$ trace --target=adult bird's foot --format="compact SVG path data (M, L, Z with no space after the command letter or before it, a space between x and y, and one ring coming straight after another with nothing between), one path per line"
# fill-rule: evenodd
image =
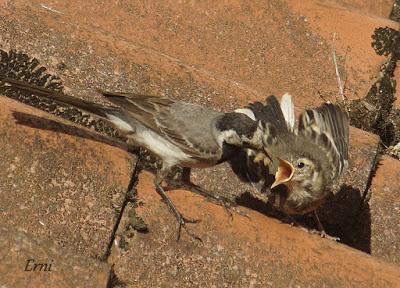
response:
M198 219L187 219L180 214L178 215L180 216L176 217L177 223L177 231L178 229L177 236L177 241L181 240L180 239L181 232L182 228L186 231L186 233L194 239L198 241L203 242L201 238L189 230L186 226L187 223L198 223L201 221Z
M188 219L183 217L171 200L165 192L165 191L161 186L160 184L156 183L155 182L156 190L162 198L174 215L177 221L177 227L178 231L177 236L177 241L181 240L180 239L181 231L183 227L188 234L188 235L197 240L201 242L202 242L201 238L196 235L187 229L186 224L187 223L197 223L201 221L198 219Z
M236 207L236 203L222 196L216 195L206 190L201 187L190 182L175 180L168 180L168 186L167 190L179 189L183 189L187 190L204 197L209 201L225 208L225 210L232 219L233 215L231 210L244 217L248 217L247 214Z

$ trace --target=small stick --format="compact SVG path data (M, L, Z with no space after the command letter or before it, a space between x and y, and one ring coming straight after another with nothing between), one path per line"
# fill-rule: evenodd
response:
M46 4L40 4L41 7L54 13L60 14L64 14L62 12L57 10L45 5Z
M336 32L333 33L332 44L332 56L334 64L339 87L339 92L341 96L343 101L345 101L344 91L340 75L338 67L336 55L335 42Z

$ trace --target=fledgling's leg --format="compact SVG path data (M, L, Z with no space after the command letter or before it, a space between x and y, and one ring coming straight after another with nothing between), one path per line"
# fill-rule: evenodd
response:
M313 213L317 223L318 229L320 232L325 234L325 231L321 222L320 221L318 214L316 210L314 210Z
M339 241L340 239L341 238L331 236L326 233L320 220L318 214L316 210L314 210L313 213L317 223L319 235L323 238L326 238L335 241Z

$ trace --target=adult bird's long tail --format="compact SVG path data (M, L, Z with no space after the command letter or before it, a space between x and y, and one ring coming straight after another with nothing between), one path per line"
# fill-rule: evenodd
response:
M18 80L6 77L0 77L0 82L3 82L7 88L7 86L12 88L24 90L28 92L31 92L37 95L62 104L67 104L90 113L92 113L104 119L108 120L107 114L106 112L111 109L95 103L74 97L37 86Z

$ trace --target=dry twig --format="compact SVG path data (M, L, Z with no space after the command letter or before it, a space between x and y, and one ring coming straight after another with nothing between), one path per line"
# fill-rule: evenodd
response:
M335 45L336 32L333 33L332 42L332 56L334 65L339 87L339 92L343 101L345 101L344 91L342 81L340 75L338 66L337 61Z

